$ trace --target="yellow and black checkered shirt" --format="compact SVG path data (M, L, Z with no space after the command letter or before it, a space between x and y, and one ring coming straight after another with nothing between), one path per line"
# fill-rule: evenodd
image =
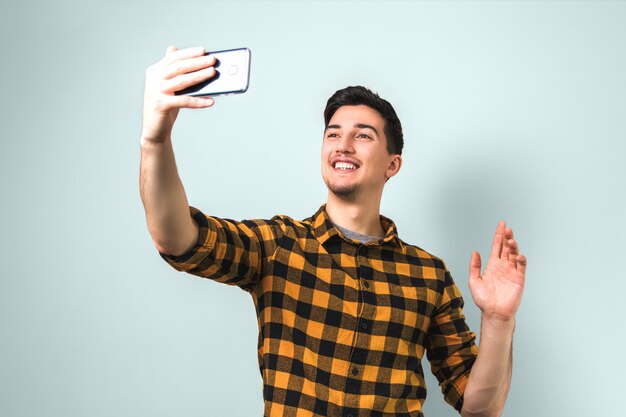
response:
M323 205L316 214L300 222L286 216L276 216L269 220L248 220L239 222L207 216L191 206L191 214L200 227L198 243L189 252L177 257L161 254L175 269L240 287L251 294L257 311L259 331L258 359L263 381L266 417L309 416L421 416L426 390L421 361L425 352L447 401L460 411L469 372L478 352L474 333L469 331L462 313L463 300L443 262L421 249L400 241L393 221L381 216L381 224L386 232L385 238L364 244L348 239L332 225Z

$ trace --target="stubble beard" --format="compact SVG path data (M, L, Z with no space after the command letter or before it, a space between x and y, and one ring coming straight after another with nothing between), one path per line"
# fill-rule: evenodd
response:
M351 202L355 202L360 192L359 184L339 185L333 184L328 181L327 180L326 184L329 191L339 198L345 201Z

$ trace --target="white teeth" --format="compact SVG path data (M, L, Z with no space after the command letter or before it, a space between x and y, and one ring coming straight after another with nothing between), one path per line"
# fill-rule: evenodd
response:
M346 162L338 162L335 164L335 168L337 169L344 170L352 169L356 169L356 166L353 164Z

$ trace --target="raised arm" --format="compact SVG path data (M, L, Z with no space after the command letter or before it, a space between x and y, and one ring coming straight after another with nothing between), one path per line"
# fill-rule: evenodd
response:
M461 413L462 417L486 416L500 416L509 390L512 368L512 342L515 323L515 315L522 299L527 261L525 256L520 254L512 230L501 221L496 230L492 246L491 256L484 271L481 276L481 259L477 252L472 253L470 265L470 279L469 284L473 299L482 313L479 353L470 373L464 396L464 401Z
M174 92L208 79L215 75L215 58L206 55L203 47L197 47L180 50L172 46L167 49L165 57L146 70L141 141L140 191L146 214L148 228L154 243L159 252L175 255L183 254L193 246L198 236L198 226L191 218L187 199L183 185L178 174L171 141L171 132L180 108L200 108L209 107L214 104L212 99L195 98L186 96L176 96Z

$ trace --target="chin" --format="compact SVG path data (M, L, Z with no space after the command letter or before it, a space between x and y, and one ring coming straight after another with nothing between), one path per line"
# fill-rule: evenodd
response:
M339 198L343 200L350 201L355 201L359 193L359 187L357 184L341 185L342 186L337 185L333 185L327 184L328 190L333 194Z

